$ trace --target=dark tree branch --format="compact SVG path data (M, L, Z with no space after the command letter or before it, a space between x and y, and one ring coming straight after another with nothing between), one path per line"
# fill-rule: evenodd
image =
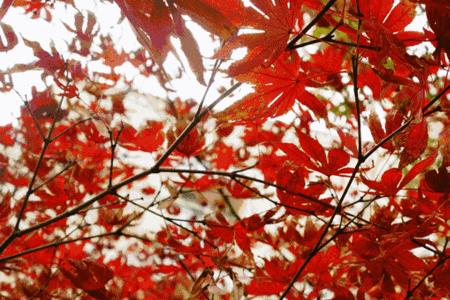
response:
M264 184L275 188L293 195L302 197L310 201L321 205L330 208L334 208L334 206L330 204L305 194L292 191L289 190L284 187L277 184L260 179L253 177L241 174L237 171L233 172L220 171L212 170L202 170L184 169L180 169L166 168L160 167L155 173L185 173L204 174L221 176L231 178L229 179L234 179L238 178L242 179L256 182Z
M412 289L408 289L408 290L404 299L406 300L411 298L417 289L424 283L426 279L432 275L436 270L446 262L446 260L450 258L450 256L442 256L438 261L421 279Z
M47 149L51 142L51 136L55 127L61 110L62 104L66 96L62 95L57 107L55 111L53 116L53 120L50 126L47 136L43 138L43 143L33 174L29 183L26 195L20 208L16 223L14 227L13 234L18 231L21 222L27 205L30 197L33 193L33 187L38 175L39 170L43 161ZM4 243L0 247L0 253L2 253L4 249ZM10 240L13 235L11 235L6 241ZM72 81L71 80L67 80L68 84Z
M287 49L293 49L294 46L296 42L297 42L313 27L334 4L337 0L330 0L314 18L304 27L302 31L289 42L287 46Z

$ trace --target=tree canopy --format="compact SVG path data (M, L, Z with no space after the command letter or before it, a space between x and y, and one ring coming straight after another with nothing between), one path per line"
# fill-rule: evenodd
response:
M422 299L444 299L450 297L450 218L449 185L450 155L449 98L450 4L444 0L155 0L151 1L111 0L80 1L72 0L3 0L0 9L0 56L4 63L0 72L0 92L3 98L20 99L20 112L13 122L0 126L0 299ZM14 18L27 18L29 26L14 26ZM33 75L38 83L23 81ZM41 25L49 29L38 32Z

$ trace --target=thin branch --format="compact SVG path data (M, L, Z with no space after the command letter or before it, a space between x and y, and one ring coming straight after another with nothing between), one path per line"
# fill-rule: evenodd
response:
M232 204L229 197L222 188L219 188L218 191L225 203L229 209L231 213L236 219L236 220L241 221L241 219L239 215ZM208 168L199 156L195 156L196 160L207 170Z
M247 189L251 191L260 197L268 201L276 206L282 207L290 209L316 217L316 218L324 223L326 223L326 221L316 215L314 211L300 208L290 205L279 202L276 201L259 192L258 190L240 181L241 180L234 179L235 182Z
M359 32L361 25L361 21L359 18L358 25L356 55L352 59L352 66L353 72L352 76L353 84L353 88L356 105L357 122L358 154L358 160L354 168L351 176L331 216L322 233L311 252L300 267L280 297L280 299L285 298L294 284L299 278L310 261L324 246L336 238L337 234L341 232L339 229L335 235L333 235L323 246L322 243L332 225L335 218L341 210L341 207L350 188L362 163L364 162L364 158L362 154L362 144L361 121L361 114L358 90L358 56ZM356 2L358 17L360 14L358 0ZM351 224L356 217L349 222L346 224Z
M406 300L412 297L415 291L424 283L426 279L430 276L442 265L446 262L446 260L450 258L450 256L445 256L441 258L440 258L437 263L433 266L433 268L429 270L413 288L407 291L406 295L404 299Z
M76 242L95 238L99 238L118 234L115 232L109 232L107 233L98 234L94 235L75 239L63 240L53 242L32 248L27 249L21 252L17 253L8 256L2 257L0 257L0 263L3 263L22 256L33 253L50 248L57 247L57 246Z
M411 118L410 118L401 126L394 131L392 132L384 138L377 144L365 154L362 156L362 160L363 162L367 160L370 156L380 148L386 143L388 142L394 137L400 133L409 126L413 119Z
M82 119L76 122L69 127L65 129L56 135L50 138L52 142L69 132L69 131L73 129L77 126L92 119L92 117L87 117L89 118Z
M424 114L428 112L426 111L436 102L450 89L450 85L448 85L440 92L431 100L430 101L422 110Z
M113 130L109 130L110 144L111 148L110 165L109 171L108 188L109 190L112 186L113 176L114 163L115 155L115 151L121 134L124 128L122 123L122 127L118 130L117 135L114 139Z
M368 45L353 43L351 42L341 41L330 38L331 39L326 40L326 42L338 44L344 45L352 47L357 47L363 49L371 50L376 51L381 51L381 47L377 46Z
M362 157L362 149L361 118L361 110L359 97L358 88L358 54L356 54L356 55L352 57L352 71L353 89L356 107L357 121L357 128L358 132L357 136L358 146L358 159L360 160Z
M43 182L36 186L32 189L31 193L35 193L38 190L44 186L45 186L59 176L64 173L68 170L75 165L75 162L71 161L64 167L59 171L51 177L47 179Z
M214 248L217 249L217 248L218 247L208 240L201 237L199 234L192 230L176 222L171 218L158 213L144 206L137 203L132 200L127 199L127 198L117 194L117 196L124 200L125 201L134 205L152 214L161 218L186 231L201 241L202 241Z
M314 26L332 6L337 1L335 0L330 0L314 18L309 22L307 26L305 26L301 32L288 43L287 48L288 49L293 49L294 46L296 42L297 42Z
M203 108L204 103L206 99L206 97L215 79L216 74L219 69L222 62L222 60L217 58L214 64L212 73L206 88L198 107L197 112L196 110L195 117L196 117L200 114Z
M15 90L15 91L20 98L21 98L24 105L30 115L37 130L42 140L45 140L45 135L35 116L32 111L27 100L22 98L18 91Z
M370 206L375 199L371 199L372 201L368 203L364 206L362 210L361 210L351 219L342 227L339 227L333 235L327 240L320 245L317 252L321 251L324 248L330 243L336 239L338 235L343 234L353 233L356 232L365 231L368 229L360 229L354 230L350 232L344 230L352 224L356 222L354 221L359 218L364 211Z
M333 36L327 36L319 38L299 44L293 46L292 49L297 49L323 42L335 44L343 45L351 47L358 47L364 49L375 51L379 51L382 49L378 46L364 45L358 45L355 43L343 41L341 41L333 39Z
M357 173L362 162L358 161L355 166L352 174L344 190L344 191L339 200L336 207L333 212L321 235L315 245L313 249L304 261L295 274L291 280L286 288L281 295L279 299L283 299L286 297L290 290L301 275L306 267L309 263L321 249L321 245L331 226L334 220L341 208L342 203L344 200Z
M310 201L321 205L330 208L334 208L334 206L330 204L305 194L292 191L289 190L284 187L277 184L260 179L235 172L231 172L211 170L201 170L187 169L159 168L155 173L187 173L204 174L221 176L231 178L229 179L234 179L238 178L256 182L273 187L280 190L293 195L302 197Z
M362 157L362 136L361 129L362 131L361 124L361 112L359 96L358 91L358 75L359 53L360 32L361 26L361 14L360 9L359 2L360 1L356 0L356 5L358 20L357 41L356 54L352 58L352 73L353 89L356 106L357 120L357 127L358 133L357 131L358 143L358 160L361 161Z
M18 232L19 228L21 222L29 199L32 194L34 184L37 178L39 170L43 161L46 151L48 147L51 142L51 136L58 120L58 116L61 110L62 104L66 96L62 95L57 107L55 111L53 116L53 120L51 124L47 136L43 140L43 145L33 172L33 174L28 186L27 192L20 208L16 223L13 232ZM0 254L3 250L4 246L3 243L0 247ZM70 80L67 82L70 83Z
M220 194L231 213L236 219L236 220L241 221L241 219L230 200L229 196L225 194L224 190L222 189L218 189L219 194Z

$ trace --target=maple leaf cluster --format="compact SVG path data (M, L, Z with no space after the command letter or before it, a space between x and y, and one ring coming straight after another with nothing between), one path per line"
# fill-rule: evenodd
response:
M6 98L22 100L19 114L12 123L0 125L0 299L425 299L450 298L450 183L449 75L450 5L445 0L249 0L156 0L152 1L96 0L90 9L74 0L4 0L0 7L0 56L11 63L0 71L0 93ZM47 43L15 27L10 15L48 26ZM202 98L186 98L187 91L177 87L180 80L204 90ZM113 27L102 21L102 9L118 16ZM20 77L35 74L39 83L23 87ZM131 32L138 46L133 48L120 37ZM30 61L16 59L22 48L30 52ZM212 55L204 55L207 47L213 48ZM198 37L207 31L209 40Z

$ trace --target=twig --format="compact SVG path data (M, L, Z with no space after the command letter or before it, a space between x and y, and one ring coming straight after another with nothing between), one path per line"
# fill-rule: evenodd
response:
M16 223L14 227L13 233L18 231L24 213L29 199L33 192L33 187L43 160L47 149L51 142L51 136L55 127L65 96L62 95L56 110L55 110L52 123L51 122L50 128L47 135L43 140L43 145L31 179L28 186L27 192L25 196L24 200L20 208ZM0 253L2 253L4 248L4 244L0 245ZM70 80L67 81L70 83ZM9 240L10 238L6 239Z
M234 179L238 178L256 182L264 184L275 188L293 195L299 196L309 200L310 201L324 206L330 208L334 208L334 206L330 204L305 194L291 191L284 187L277 184L260 179L253 177L234 172L219 171L213 170L201 170L187 169L159 168L155 173L189 173L204 174L222 176Z
M64 173L68 170L75 165L75 162L71 161L64 167L59 171L51 177L47 179L43 182L32 189L31 193L35 193L35 192L55 179L55 178Z
M89 118L82 119L76 122L69 127L65 129L59 133L55 136L51 137L51 140L52 142L64 135L68 132L73 129L77 126L83 123L91 120L93 118L91 117L87 117Z
M171 218L158 213L144 206L137 203L132 200L127 199L127 198L117 194L117 196L124 200L125 201L134 205L152 214L161 218L186 231L201 241L202 241L214 248L217 249L217 248L218 247L208 240L201 237L199 234L192 230L176 222Z
M406 300L412 297L415 291L424 283L426 279L430 276L442 265L446 262L446 260L450 258L450 256L445 256L441 258L440 258L436 264L434 265L432 269L430 269L412 289L408 290L404 299Z
M315 245L313 249L306 258L293 277L286 288L281 295L279 299L284 299L287 295L294 284L303 272L306 267L309 263L321 249L321 245L324 239L327 234L330 227L331 227L334 220L340 210L342 203L344 200L357 173L362 162L358 161L353 170L353 172L346 186L344 191L339 200L335 209L332 214L321 235Z
M294 45L298 41L313 27L322 17L332 6L336 1L337 0L330 0L314 18L309 22L307 26L304 27L302 31L289 42L287 46L288 49L293 49Z
M450 85L448 85L440 92L431 100L430 101L422 110L424 114L428 112L427 111L433 104L439 100L441 96L442 96L450 89Z

